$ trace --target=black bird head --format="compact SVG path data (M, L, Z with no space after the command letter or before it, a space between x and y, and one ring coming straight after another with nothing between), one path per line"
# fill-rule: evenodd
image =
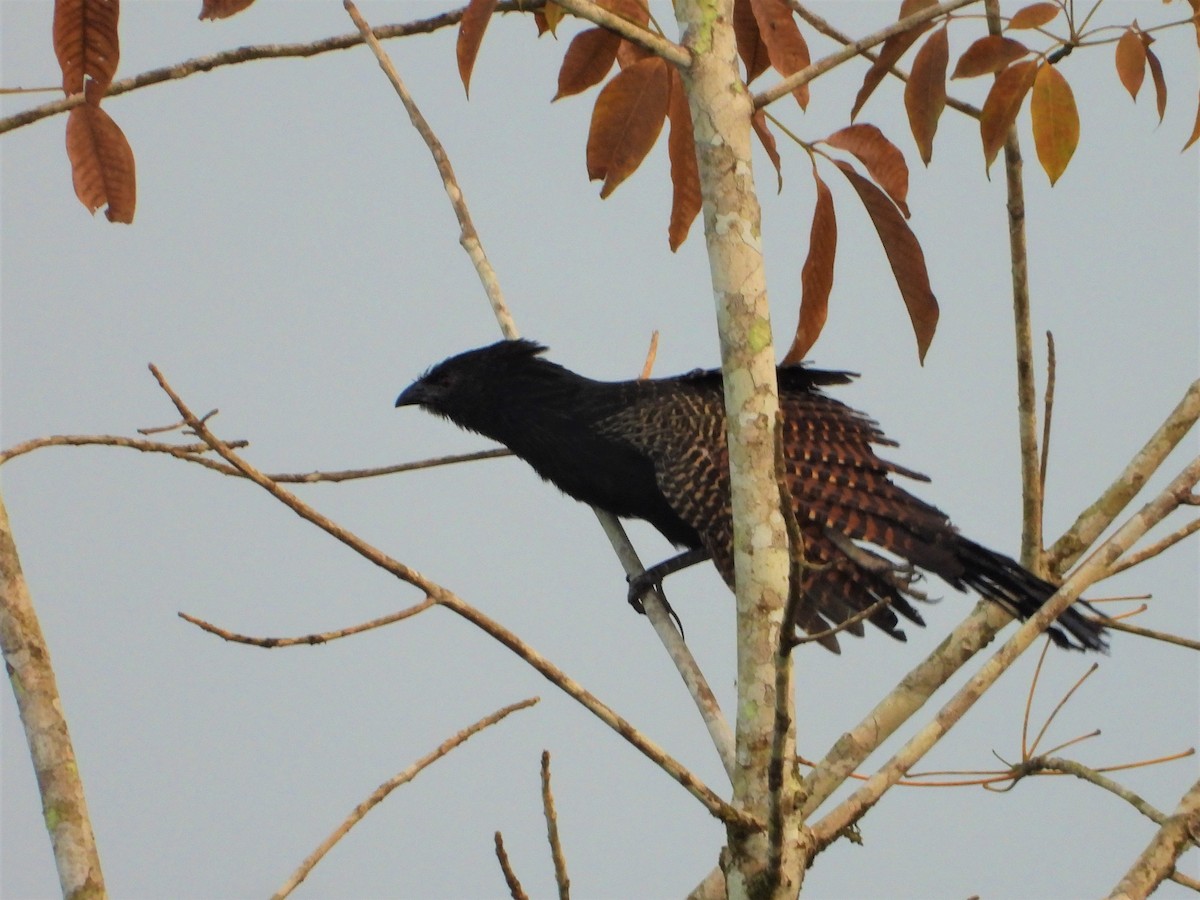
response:
M462 418L463 411L474 409L488 402L488 395L532 368L554 366L536 358L547 349L536 342L525 340L504 340L491 345L461 353L433 366L400 394L395 403L396 407L415 405L470 427Z

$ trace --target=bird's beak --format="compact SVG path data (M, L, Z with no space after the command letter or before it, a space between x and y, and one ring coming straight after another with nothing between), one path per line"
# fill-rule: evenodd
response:
M398 397L395 402L395 407L417 405L423 402L425 398L425 393L423 389L423 385L419 382L415 382L403 391Z

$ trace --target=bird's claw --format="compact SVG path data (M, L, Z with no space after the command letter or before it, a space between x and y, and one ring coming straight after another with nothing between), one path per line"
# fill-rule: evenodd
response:
M645 614L643 598L649 592L656 591L670 617L679 631L681 637L685 635L681 620L667 599L662 587L662 579L644 571L635 575L627 575L626 579L629 585L627 599L630 605L640 614Z

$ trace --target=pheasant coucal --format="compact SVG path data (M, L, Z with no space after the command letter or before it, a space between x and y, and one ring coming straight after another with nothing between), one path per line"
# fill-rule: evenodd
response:
M692 562L710 557L730 588L734 584L733 535L722 380L720 370L696 371L677 377L616 382L590 380L542 358L543 345L516 339L465 352L433 367L399 395L395 406L416 405L503 444L569 496L622 517L648 520ZM784 478L804 547L797 624L808 633L823 632L876 604L868 620L893 637L903 639L896 612L917 624L925 624L908 599L913 568L933 572L958 590L973 589L1023 618L1034 614L1056 589L1012 560L963 537L943 513L892 482L892 474L925 481L929 479L877 457L873 445L895 446L870 418L823 394L823 387L851 382L850 373L786 366L778 368ZM1097 650L1106 646L1102 627L1070 607L1048 633L1059 646ZM651 570L653 583L673 569L670 561ZM836 636L826 634L821 643L837 651ZM876 547L903 561L901 565L867 547ZM854 622L846 629L861 636L862 623Z

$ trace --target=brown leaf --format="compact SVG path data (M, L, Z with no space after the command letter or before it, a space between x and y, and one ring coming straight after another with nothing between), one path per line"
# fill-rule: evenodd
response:
M813 171L817 194L810 234L809 250L801 273L802 295L795 337L783 361L784 364L798 364L803 360L819 336L827 319L828 303L833 283L837 241L837 226L831 191L819 175L814 160Z
M910 215L906 202L908 186L908 169L902 153L894 144L890 142L876 126L868 124L857 124L843 128L824 139L827 144L850 153L862 162L873 179L889 196L906 218Z
M66 133L67 152L72 168L73 185L78 198L91 213L107 204L106 216L110 222L132 223L136 204L135 162L132 150L119 126L97 105L85 103L72 110L67 120Z
M670 79L670 96L668 111L670 125L668 148L673 195L668 235L670 249L675 252L686 238L691 226L702 207L702 200L692 124L687 97L678 71L672 66L669 71Z
M855 118L862 107L884 77L922 33L933 27L933 22L926 22L886 39L881 46L877 57L867 71L852 108L851 119ZM898 17L898 21L927 7L935 4L936 0L904 0Z
M1183 147L1181 151L1186 150L1200 138L1200 106L1198 106L1196 120L1193 131Z
M1044 62L1039 68L1032 90L1031 109L1033 132L1038 157L1053 186L1065 170L1078 144L1080 129L1078 113L1070 86L1057 68Z
M998 35L987 35L973 42L961 56L952 75L952 79L974 77L985 74L998 72L1030 52L1022 42Z
M456 51L458 68L465 92L469 98L469 84L478 53L486 30L498 0L468 0L461 20L457 38Z
M576 35L572 40L565 54L558 76L558 88L553 100L579 93L601 82L611 69L616 58L618 47L622 39L615 33L602 28L589 28Z
M945 83L948 63L948 43L947 28L943 26L931 35L916 54L904 94L905 105L911 129L923 161L927 167L931 160L934 138L940 117L945 107L946 97Z
M119 0L56 0L53 21L53 44L63 77L63 89L69 95L83 91L85 77L96 81L101 96L111 83L119 62L119 37L118 32Z
M887 196L870 181L855 171L850 164L840 160L835 163L854 187L865 207L879 235L909 315L917 341L919 358L922 362L933 338L939 316L938 304L931 289L923 252L916 237Z
M1037 61L1029 60L1016 63L1001 71L991 88L982 108L980 126L985 158L985 167L989 168L1005 141L1009 131L1015 121L1025 97L1032 86L1037 73Z
M760 108L755 111L751 119L752 127L760 142L774 166L777 173L777 192L782 193L783 181L780 156L774 136L769 129L764 110Z
M745 83L750 84L769 67L770 62L766 46L763 42L750 0L734 0L734 9L733 24L738 52L746 70Z
M1027 29L1038 28L1049 23L1058 16L1061 10L1059 4L1051 2L1038 2L1025 7L1015 13L1009 21L1007 29Z
M1117 43L1115 53L1115 65L1122 84L1135 102L1144 79L1147 60L1146 46L1139 33L1131 27L1126 29Z
M228 18L246 9L253 4L254 0L203 0L201 12L199 16L199 20L215 20Z
M750 0L751 8L772 66L784 77L806 68L811 62L808 46L800 31L790 6L783 0ZM809 101L809 86L805 83L791 92L803 110Z
M662 58L650 57L623 69L604 86L597 98L590 124L586 155L589 180L604 180L600 196L605 198L638 167L657 139L667 113L670 91L669 66Z
M1164 118L1167 100L1167 88L1161 64L1157 56L1147 44L1146 49L1146 57L1155 87L1157 109L1161 123Z

